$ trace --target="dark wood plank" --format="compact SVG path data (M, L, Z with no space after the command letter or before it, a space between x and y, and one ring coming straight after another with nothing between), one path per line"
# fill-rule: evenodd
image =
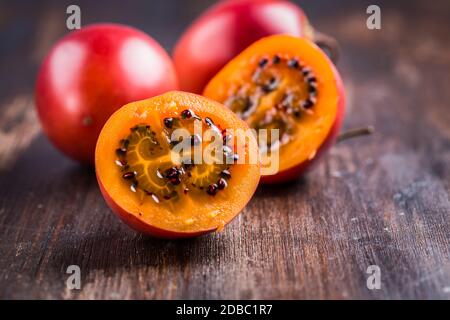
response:
M185 241L163 241L142 236L125 227L110 211L101 197L92 169L80 167L57 153L41 133L32 104L33 83L38 64L56 38L64 33L65 3L53 1L34 7L22 3L0 4L1 69L0 84L0 298L159 298L237 299L242 298L320 298L347 299L450 298L450 117L449 108L450 62L449 23L450 5L445 1L420 1L395 3L382 1L382 31L369 31L365 26L365 2L305 1L304 7L317 27L337 37L342 47L342 59L338 66L345 80L348 99L345 128L375 125L376 135L339 143L312 173L298 182L276 187L261 187L244 211L223 232ZM118 1L109 2L106 10L103 2L82 1L83 24L98 21L112 21L132 24L148 32L170 49L185 25L211 1L163 2L131 1L125 13ZM66 268L71 264L80 265L82 274L82 291L66 289ZM381 268L382 290L369 290L366 286L366 268L374 263Z

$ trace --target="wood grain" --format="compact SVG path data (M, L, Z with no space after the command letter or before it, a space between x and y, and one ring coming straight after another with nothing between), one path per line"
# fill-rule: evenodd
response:
M303 5L316 27L335 36L341 44L342 59L338 65L344 78L348 95L346 129L373 124L377 130L374 135L339 143L311 174L297 182L280 186L261 187L244 211L223 232L185 241L164 241L145 237L128 229L112 214L102 199L92 169L80 167L66 159L53 148L40 131L32 105L33 84L39 62L54 40L64 33L65 4L60 2L41 3L32 10L21 3L0 4L0 40L1 46L0 105L0 298L81 299L223 299L413 299L450 299L450 90L450 44L448 40L450 5L447 1L382 2L382 31L369 31L365 25L367 4L362 1L309 1ZM171 48L184 27L211 1L161 2L131 1L125 13L119 2L110 2L106 11L103 3L81 1L83 24L98 21L112 21L132 24L151 34L167 48ZM369 290L366 286L366 268L373 263L381 268L382 290ZM67 266L80 265L82 274L82 290L66 289Z

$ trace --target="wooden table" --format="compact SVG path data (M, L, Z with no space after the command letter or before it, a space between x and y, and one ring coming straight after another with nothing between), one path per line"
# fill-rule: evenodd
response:
M345 128L353 128L370 124L375 126L377 134L343 142L337 145L311 174L297 182L280 186L261 187L243 212L223 232L185 241L166 241L149 238L133 232L116 218L103 201L92 169L80 167L57 152L42 134L33 108L33 85L39 63L54 41L65 32L65 4L59 1L41 2L1 2L0 12L0 298L114 299L118 298L281 299L347 299L450 298L450 19L450 2L424 1L379 2L382 10L382 29L373 31L366 29L366 1L305 1L304 7L317 27L335 36L341 44L342 58L338 64L345 81L348 100ZM210 1L165 1L131 1L123 11L119 3L81 2L83 24L99 21L111 21L131 24L149 33L170 49L183 29ZM81 266L82 290L69 290L66 286L68 265ZM366 285L367 267L375 264L381 269L381 290L369 290Z

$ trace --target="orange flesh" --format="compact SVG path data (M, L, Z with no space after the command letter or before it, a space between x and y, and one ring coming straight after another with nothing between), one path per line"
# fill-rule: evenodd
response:
M279 172L284 171L306 161L313 159L332 128L338 113L339 92L337 76L329 59L316 45L307 40L285 35L276 35L259 40L244 51L223 68L210 82L204 90L204 96L225 104L234 111L254 129L269 128L280 128L279 153ZM236 96L241 97L249 97L255 101L249 112L238 112L242 109L242 102L235 103ZM309 98L313 99L315 105L305 108L303 102ZM262 91L263 86L269 84L275 78L275 84L270 90ZM314 78L312 84L315 89L312 95L309 90L310 78ZM287 64L298 60L299 67L291 67ZM263 60L267 61L262 69L260 65ZM289 103L285 103L287 97L291 99ZM274 57L280 60L274 64ZM309 70L305 76L302 70ZM270 142L267 147L270 153Z
M168 232L188 234L220 229L242 210L255 191L259 181L259 164L239 163L229 165L231 176L227 181L227 187L213 196L207 194L205 190L190 188L188 192L180 192L181 185L174 186L169 183L160 188L169 187L178 191L177 196L166 199L159 196L157 201L139 188L134 192L130 190L130 181L123 178L124 171L116 164L118 157L116 150L120 141L130 136L130 129L137 125L148 125L162 144L154 155L148 154L148 136L129 143L128 158L132 170L138 171L139 186L157 180L149 176L155 175L156 168L167 168L173 165L167 152L168 142L163 141L163 133L166 129L163 118L178 118L183 110L189 109L204 120L208 116L220 129L248 129L247 125L226 108L218 103L196 95L180 92L170 92L157 97L128 104L112 115L102 130L97 143L95 160L97 177L102 188L107 194L107 198L113 202L119 214L127 221L126 215L131 215L142 223ZM246 144L244 152L248 153L252 152L257 153L257 145L255 139ZM201 172L198 169L193 175L201 176ZM203 173L214 168L211 164ZM188 131L193 129L187 124Z

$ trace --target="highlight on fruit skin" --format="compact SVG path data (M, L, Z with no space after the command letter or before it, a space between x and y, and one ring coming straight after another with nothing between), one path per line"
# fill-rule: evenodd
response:
M239 157L258 153L257 142L252 134L248 135L244 143L236 148L232 142L234 138L229 132L233 130L248 130L248 125L226 107L212 100L190 93L172 91L159 96L125 105L113 114L106 123L101 132L97 143L95 157L96 175L102 193L108 205L127 225L143 233L163 238L183 238L197 236L223 229L246 205L258 186L260 175L259 159L253 162L239 161ZM195 150L206 150L215 141L224 141L221 153L211 153L218 158L226 161L196 162L193 156ZM189 147L181 152L181 157L177 157L176 147L186 142ZM177 137L175 129L187 133L182 137ZM215 133L215 139L208 139L207 132ZM195 134L200 126L205 134Z
M254 129L279 129L279 138L259 145L262 155L277 152L279 156L279 169L277 173L260 177L262 183L277 183L295 179L304 173L333 144L341 126L345 110L345 97L343 83L337 70L325 53L316 45L307 39L284 35L276 35L261 39L250 46L229 63L209 82L204 91L203 95L224 104L244 120Z

